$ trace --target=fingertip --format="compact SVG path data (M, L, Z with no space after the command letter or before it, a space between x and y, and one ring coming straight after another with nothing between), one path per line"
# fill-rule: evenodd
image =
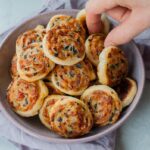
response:
M87 11L86 14L86 23L90 34L97 33L98 33L102 30L102 26L103 26L101 21L100 16L99 14L95 14L89 11Z
M121 36L120 38L117 33L117 36L116 33L112 31L107 35L107 36L104 42L104 46L106 47L111 46L118 46L126 42L127 41L120 40Z
M141 15L140 13L136 11L137 12L132 12L128 18L116 27L108 34L104 43L105 46L109 46L112 45L116 46L127 43L130 41L136 36L143 31L144 31L144 29L148 27L148 23L147 18L149 17L144 18L143 16L143 21L141 24Z
M127 32L128 29L129 31L129 27L125 27L123 23L122 25L119 25L116 27L110 32L109 33L106 38L104 44L105 47L112 46L118 46L122 44L124 44L130 41L133 37L133 36L132 32Z
M113 46L117 46L117 43L113 42L115 41L109 40L106 39L104 42L104 47Z

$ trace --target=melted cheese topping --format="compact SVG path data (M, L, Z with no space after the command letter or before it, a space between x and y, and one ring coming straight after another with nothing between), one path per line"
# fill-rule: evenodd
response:
M72 16L62 15L56 15L52 17L47 25L46 29L47 31L55 27L59 26L68 22L74 19L73 18Z
M62 27L54 28L48 31L45 37L44 36L43 45L44 51L47 56L48 57L57 64L66 65L70 66L71 65L75 64L82 60L84 60L83 59L85 55L84 45L84 41L78 33L74 32L71 31L64 26L64 28Z
M66 96L64 99L64 100L57 101L50 111L49 112L51 124L52 130L64 137L75 137L83 135L89 132L91 128L93 123L92 116L87 106L81 101L75 98Z
M49 113L48 113L57 101L63 99L63 96L55 95L50 95L52 96L48 96L44 101L44 103L41 109L40 110L39 116L41 121L47 128L51 129L51 124L50 120Z
M52 73L52 81L55 87L61 91L67 94L74 95L81 95L83 91L87 88L90 82L90 77L87 71L87 69L85 64L83 61L75 65L71 66L56 66L56 67Z
M127 60L124 55L123 51L120 50L119 52L117 49L113 49L108 55L108 62L107 75L110 80L110 82L109 80L110 84L118 84L122 78L124 78L127 74L128 67Z
M41 47L37 44L34 44L30 45L30 49L29 46L22 54L21 52L19 59L18 57L17 68L19 73L21 77L22 78L29 81L35 81L39 79L43 78L54 68L54 64L49 58L45 56Z
M53 28L55 28L59 26L62 27L64 24L67 28L68 29L74 31L80 34L83 39L85 39L86 34L85 31L85 30L80 22L71 16L63 15L55 15L55 16L51 18L47 26L46 30L48 31Z
M31 44L36 43L40 43L38 44L42 43L45 33L46 33L44 29L43 30L39 28L39 26L36 28L25 32L19 36L16 42L16 51L17 55L20 55L21 52L26 50L27 47Z
M119 116L122 109L121 104L121 102L118 97L116 92L108 87L107 87L103 85L99 85L95 86L92 86L85 90L85 91L81 97L81 98L89 107L93 115L94 119L94 123L97 125L102 126L116 122Z
M99 62L99 56L102 51L104 48L104 44L105 36L102 34L93 34L91 35L90 35L86 41L85 45L86 49L86 54L89 59L93 64L93 65L97 66Z
M113 109L114 111L114 106L113 102L112 97L107 94L107 93L100 91L94 91L93 93L85 97L84 96L84 101L86 98L86 102L91 110L92 113L94 117L94 120L95 124L102 125L108 124L107 123L112 114Z
M21 80L15 80L14 83L13 81L9 90L8 98L10 105L14 108L12 109L16 109L22 111L26 111L33 108L34 105L39 96L39 89L36 83L30 83L20 79Z
M40 80L36 82L28 82L19 78L14 78L16 79L12 81L8 88L7 94L7 98L10 105L16 113L17 113L22 116L26 117L30 117L36 115L38 112L43 103L44 98L48 95L48 90L44 83Z
M100 61L98 67L98 75L100 83L111 86L114 86L120 83L123 78L125 78L128 72L128 62L126 57L122 50L121 50L117 47L111 46L106 48L105 48L100 55L99 59Z

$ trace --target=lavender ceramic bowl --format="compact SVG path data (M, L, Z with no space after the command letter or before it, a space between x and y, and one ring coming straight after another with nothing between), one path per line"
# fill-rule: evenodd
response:
M58 14L65 14L75 16L78 11L76 10L58 10L60 11L56 11L42 14L34 17L22 23L15 28L5 39L0 47L0 106L2 111L7 118L16 126L22 130L30 135L45 141L61 143L75 143L91 141L101 137L116 129L122 125L132 113L139 101L143 90L145 75L143 62L139 51L135 44L131 42L127 44L122 47L129 60L129 75L135 79L137 81L138 89L137 93L131 105L123 112L121 117L115 124L107 126L100 128L96 128L94 129L88 134L79 138L73 139L66 139L59 136L51 132L41 124L38 118L39 117L29 118L22 118L12 111L7 102L6 97L6 91L7 87L11 80L10 74L9 72L11 59L13 55L15 52L15 43L18 36L23 32L34 27L39 24L46 25L50 18L55 15Z

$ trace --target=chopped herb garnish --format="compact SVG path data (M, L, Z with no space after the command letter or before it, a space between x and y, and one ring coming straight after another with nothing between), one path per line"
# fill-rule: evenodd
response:
M89 38L88 41L92 41L92 38Z
M121 59L121 63L125 63L125 60Z
M65 46L64 45L64 50L68 50L69 49L69 45Z
M33 75L37 75L37 71L36 73L33 73Z
M57 82L55 83L59 86L60 85L59 82Z
M118 62L117 64L112 64L109 66L113 69L117 68L119 66Z
M57 76L56 72L55 74L54 74L56 78Z
M77 55L77 58L80 58L80 55Z
M80 45L80 39L78 37L77 41Z
M116 113L116 108L115 111L114 111L109 119L109 122L112 122L113 120L113 118Z
M40 37L37 41L37 42L41 42L41 41Z
M27 55L24 55L24 59L28 58L27 57Z
M55 26L54 25L54 23L52 23L51 27Z
M58 122L62 122L62 118L60 117L56 120L58 120Z
M74 75L75 75L73 71L70 71L69 73L70 77L74 77Z
M94 104L94 108L96 111L97 107L97 104Z
M58 57L58 53L56 51L54 54L55 57Z
M77 24L77 29L76 27L77 30L76 31L80 32L81 28L79 24Z
M44 82L51 82L47 79L43 79Z
M34 56L33 61L36 61L36 58Z
M73 47L72 45L71 50L73 53L73 54L77 54L78 50L77 52L77 48L76 50L74 46Z
M74 46L70 45L64 46L64 49L62 50L69 50L73 52L73 54L77 54L78 51L77 50Z
M54 20L57 21L60 19L60 18L59 17Z
M35 41L36 40L32 39L31 43L34 43Z
M72 131L68 131L68 134L72 134L73 132Z
M26 97L24 104L22 105L24 106L28 105L28 101Z
M78 68L82 68L82 66L79 62L78 64L76 64L77 69Z
M91 104L90 102L87 103L89 107Z
M72 20L72 16L71 16L67 19L68 22L71 18Z

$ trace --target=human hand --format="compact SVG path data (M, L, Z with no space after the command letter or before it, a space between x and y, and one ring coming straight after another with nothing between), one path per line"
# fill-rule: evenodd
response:
M129 41L137 35L146 29L150 27L150 1L148 0L89 0L86 5L86 20L88 28L90 33L93 33L100 32L101 28L101 21L99 15L103 12L107 13L110 16L119 22L120 22L120 24L110 32L107 36L105 40L105 46L116 45L124 44L125 43Z

